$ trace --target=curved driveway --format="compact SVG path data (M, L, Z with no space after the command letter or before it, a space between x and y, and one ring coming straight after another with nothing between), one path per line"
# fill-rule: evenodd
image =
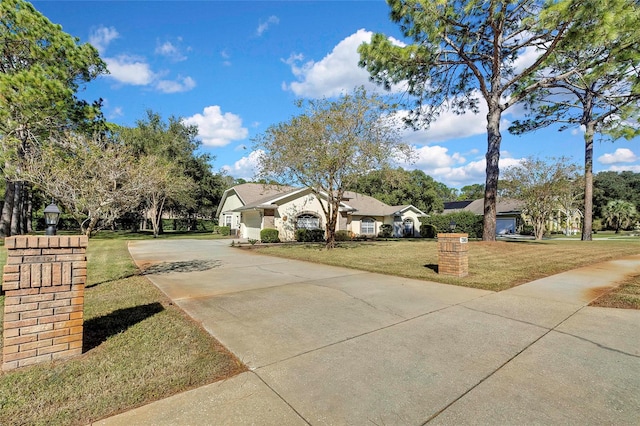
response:
M637 424L640 417L640 311L586 307L596 292L631 273L640 273L640 255L539 280L499 293L395 277L265 256L231 247L225 240L157 240L131 242L130 251L140 268L150 268L149 279L244 362L252 370L227 380L178 395L100 422L108 425L239 424L387 425L462 424Z

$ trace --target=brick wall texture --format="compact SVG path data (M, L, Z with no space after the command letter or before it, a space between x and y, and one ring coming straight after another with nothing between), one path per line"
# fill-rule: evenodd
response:
M7 260L4 270L2 287L5 293L2 369L6 371L29 365L78 355L82 353L84 292L87 272L86 251L88 240L86 236L16 236L6 238Z
M468 243L466 242L468 238L468 234L462 233L440 233L437 235L438 241L438 274L447 275L458 277L464 277L468 275ZM461 242L462 238L465 242Z

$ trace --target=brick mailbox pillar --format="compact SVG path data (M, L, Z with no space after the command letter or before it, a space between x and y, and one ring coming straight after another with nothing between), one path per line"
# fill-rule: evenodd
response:
M438 241L438 273L444 275L449 275L457 277L464 277L468 275L468 234L464 233L440 233L437 235Z
M88 240L86 236L16 236L6 238L7 262L4 268L3 285L5 295L2 369L6 371L29 365L78 355L82 353L84 291L87 270L86 251Z

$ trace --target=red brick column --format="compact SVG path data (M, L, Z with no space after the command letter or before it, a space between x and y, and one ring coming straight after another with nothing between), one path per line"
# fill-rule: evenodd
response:
M4 268L3 285L5 295L2 369L6 371L20 367L81 354L83 341L83 312L87 265L86 258L86 251L88 240L86 236L17 236L4 239L7 252L7 263Z
M449 275L459 277L464 277L468 275L468 234L462 233L440 233L437 235L438 241L438 273L444 275Z

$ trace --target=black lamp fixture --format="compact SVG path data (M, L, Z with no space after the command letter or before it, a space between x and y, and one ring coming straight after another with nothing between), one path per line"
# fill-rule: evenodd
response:
M453 220L452 219L449 225L449 228L452 234L453 233L455 232L456 225L456 222Z
M51 204L47 206L44 210L44 216L45 222L47 226L45 233L45 235L49 235L51 236L56 235L56 229L59 219L61 212L56 204L54 204L52 199Z

